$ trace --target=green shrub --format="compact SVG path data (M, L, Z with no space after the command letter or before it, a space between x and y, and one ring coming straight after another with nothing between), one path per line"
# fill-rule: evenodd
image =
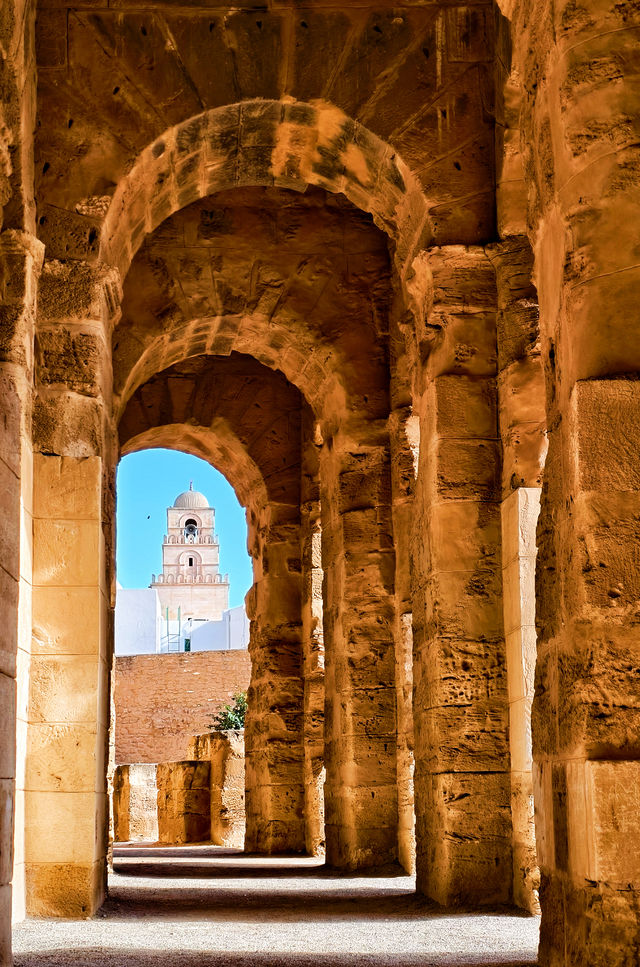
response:
M243 729L244 727L247 708L247 697L245 692L240 692L233 695L233 705L225 705L213 718L212 730L218 732L233 730Z

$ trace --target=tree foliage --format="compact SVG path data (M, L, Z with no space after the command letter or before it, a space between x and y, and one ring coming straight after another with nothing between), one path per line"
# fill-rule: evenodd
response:
M233 695L233 705L226 704L213 718L213 723L212 727L213 731L221 732L229 730L236 730L244 728L247 705L247 697L245 692L239 692Z

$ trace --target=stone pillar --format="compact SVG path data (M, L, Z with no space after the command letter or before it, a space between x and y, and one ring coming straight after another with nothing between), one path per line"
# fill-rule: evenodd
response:
M113 771L112 794L113 838L114 842L126 842L130 840L130 790L129 765L117 765Z
M187 754L190 759L205 760L210 763L210 788L211 842L216 845L240 849L244 848L246 822L245 817L245 761L244 730L228 730L220 733L206 733L192 737L189 743Z
M245 730L246 760L246 851L268 854L282 851L305 852L302 716L303 699L300 540L300 506L270 502L259 517L249 514L249 541L254 564L254 584L247 596L247 612L251 622L249 647L252 665Z
M637 797L640 720L640 636L638 631L640 482L639 414L640 328L637 324L639 268L637 229L640 213L637 117L639 113L638 9L627 3L577 5L567 0L556 4L528 2L517 8L511 37L527 95L522 112L523 145L545 364L549 438L537 538L536 615L538 646L533 714L534 782L542 915L540 961L544 967L635 963L640 946L640 881L635 844L640 833Z
M25 725L25 715L31 623L31 573L32 452L29 416L31 408L33 360L33 333L37 279L41 267L43 250L39 242L27 233L8 230L0 234L0 445L0 689L0 964L10 964L12 905L14 920L24 918L24 838L23 834Z
M109 591L105 585L105 551L102 523L103 464L100 457L75 458L34 454L33 627L25 790L25 851L28 912L34 915L89 916L104 900L107 809L105 778L108 731L110 644L108 637Z
M129 806L129 832L130 840L134 842L155 842L159 840L158 819L158 802L157 765L152 763L133 763L128 766Z
M396 610L394 627L395 649L395 674L397 721L398 849L398 860L408 873L415 872L414 743L413 706L413 637L410 554L414 507L413 502L419 445L418 419L408 406L396 408L390 417L393 529L396 558Z
M397 857L397 827L395 663L394 644L395 610L394 586L395 566L392 531L389 454L387 428L374 425L360 431L357 445L350 439L347 430L324 442L321 454L322 552L324 574L325 706L325 826L328 863L333 866L351 868L373 866L393 860Z
M46 263L40 278L36 351L37 394L33 412L33 624L30 669L25 784L25 860L27 911L33 915L79 916L92 914L105 897L108 824L106 781L109 715L109 683L112 649L111 599L113 575L113 531L115 459L109 415L110 359L105 331L109 322L105 292L87 263Z
M305 428L306 441L302 454L301 513L302 616L304 697L303 704L304 776L306 848L310 855L322 855L325 850L324 812L324 703L325 699L324 676L325 661L323 632L322 565L319 473L317 448L313 442L313 421L308 419Z
M531 732L531 705L533 694L536 647L535 624L535 586L536 532L542 477L547 448L544 374L542 365L537 295L533 282L533 253L526 235L512 235L488 250L496 272L498 311L498 389L499 423L502 446L502 535L503 607L506 642L509 707L513 849L513 902L529 912L538 912L539 873L535 848Z
M533 782L532 770L531 715L536 655L535 611L536 527L540 503L540 488L519 487L502 502L502 536L503 596L509 704L509 726L511 777L511 801L513 844L513 902L518 906L533 913L539 910L538 896L539 876L535 845Z
M35 205L33 197L33 132L35 128L36 86L34 28L36 5L25 0L5 0L0 9L0 160L0 495L0 707L0 966L12 964L11 945L12 899L14 920L24 917L24 864L21 816L22 800L16 785L22 786L24 730L17 734L16 712L21 703L16 684L24 691L24 656L30 628L30 579L31 545L29 521L32 488L30 415L33 390L33 336L35 320L37 278L42 264L43 246L35 239Z
M211 834L210 791L210 762L196 760L159 763L156 767L158 839L160 843L170 845L182 845L188 843L209 842Z
M435 300L422 341L426 357L414 407L420 418L420 449L415 501L413 560L413 609L416 836L417 889L443 904L493 904L511 899L511 834L506 665L501 594L500 499L500 449L497 431L496 368L496 296L494 271L483 250L454 247L431 252Z
M245 775L244 730L229 730L224 733L210 736L210 837L213 844L243 850L245 838L245 810L244 799Z

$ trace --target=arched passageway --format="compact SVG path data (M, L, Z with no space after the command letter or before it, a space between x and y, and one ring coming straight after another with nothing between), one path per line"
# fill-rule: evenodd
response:
M626 845L637 837L637 694L635 668L637 450L635 440L638 332L632 282L636 274L635 14L627 7L528 2L328 6L269 3L264 9L92 3L90 8L12 0L3 5L0 122L0 266L3 522L0 568L8 614L0 677L8 740L1 754L2 844L16 843L0 866L1 908L62 916L91 914L104 899L107 814L105 778L113 589L113 476L121 448L164 440L227 462L255 515L252 654L256 681L277 681L278 702L254 707L254 763L247 782L256 848L304 847L316 834L306 822L320 735L305 724L318 704L319 602L326 655L323 737L327 847L335 868L358 868L397 858L409 869L415 856L418 891L445 905L538 904L532 801L535 787L545 966L632 960L638 945L638 867ZM226 391L257 367L261 388L288 402L287 418L265 423ZM269 440L277 451L298 433L285 467L269 464ZM217 408L232 407L233 419L214 414L199 388L208 381ZM536 522L548 440L549 448L537 537Z

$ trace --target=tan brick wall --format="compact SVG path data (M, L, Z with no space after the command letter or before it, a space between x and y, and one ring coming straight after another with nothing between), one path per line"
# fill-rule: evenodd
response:
M214 714L239 690L247 691L250 675L250 657L246 649L216 652L199 652L187 654L123 656L116 658L115 691L116 725L115 734L117 763L175 761L187 758L187 747L191 736L208 730Z

